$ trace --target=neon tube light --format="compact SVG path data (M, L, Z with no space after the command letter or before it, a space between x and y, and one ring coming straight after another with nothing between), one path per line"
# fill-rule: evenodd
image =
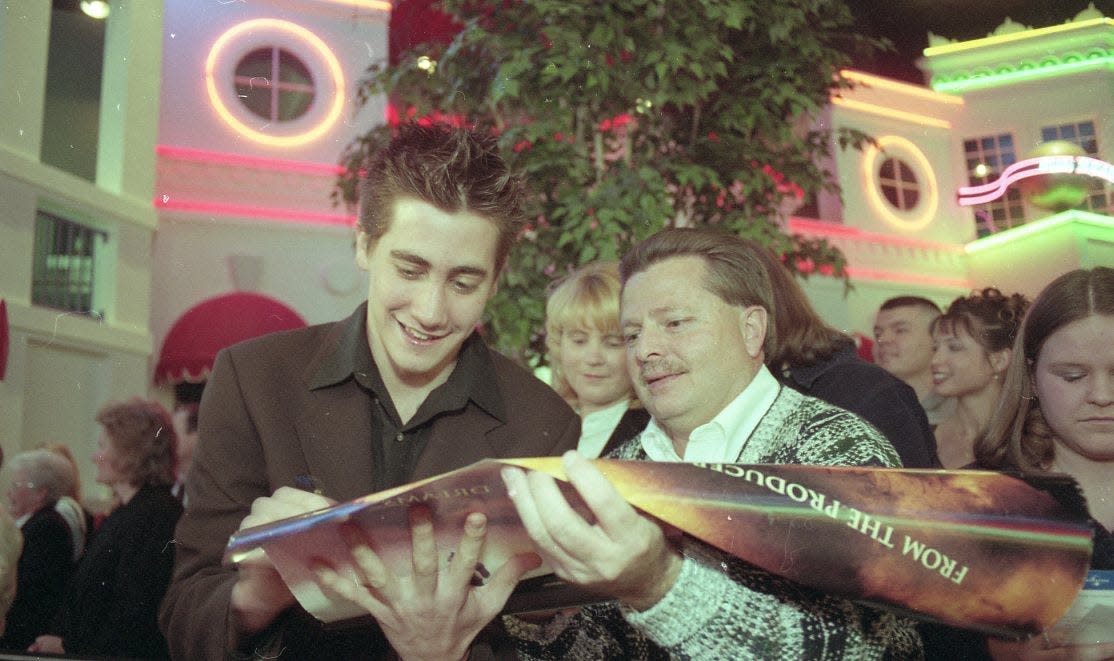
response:
M202 214L254 218L276 221L335 226L354 226L356 219L355 215L310 212L281 208L206 202L191 200L180 200L155 196L153 203L156 208Z
M969 255L1003 245L1039 233L1049 231L1057 227L1073 222L1080 222L1092 225L1111 232L1111 240L1114 240L1114 218L1105 215L1079 210L1070 210L1056 215L1002 231L967 244L964 249Z
M870 103L837 97L833 97L830 101L835 105L890 118L904 120L914 123L948 129L951 128L951 122L915 113L895 109Z
M336 4L340 4L359 8L363 8L387 12L389 13L392 9L392 3L386 0L324 0Z
M1114 26L1114 20L1104 17L1069 23L1002 35L994 35L978 39L957 43L948 44L926 48L922 53L927 57L932 57L970 49L977 48L1048 35L1065 31L1083 29L1094 26L1103 25Z
M254 19L236 25L220 36L210 50L205 66L205 82L210 102L218 115L239 134L253 141L272 146L281 147L299 146L313 141L329 130L340 116L345 100L345 79L340 63L324 41L306 28L291 22L277 19ZM274 135L261 132L249 126L236 117L225 104L218 91L214 71L222 53L237 37L254 30L284 32L303 42L315 51L328 68L334 87L334 94L324 118L307 131L292 135Z
M958 201L961 206L970 206L990 202L1004 195L1009 185L1027 178L1048 174L1076 174L1095 177L1114 184L1114 164L1090 157L1061 155L1029 158L1015 163L1005 169L995 181L975 186L961 187L958 192Z
M788 222L788 228L791 232L826 238L851 240L874 244L887 244L909 248L951 253L963 253L963 247L954 244L931 241L903 236L899 236L870 232L857 228L835 223L798 217L791 217Z
M251 156L215 151L165 145L156 145L156 153L169 159L235 167L245 167L263 170L322 176L340 176L347 170L341 165L323 163Z
M961 97L940 93L920 86L893 80L850 69L841 69L840 76L849 80L860 83L867 87L891 91L902 94L920 97L932 101L961 106L965 103Z
M1045 65L1039 65L1026 69L1019 69L987 75L977 75L967 78L951 80L935 80L930 83L933 89L940 92L956 93L968 90L991 87L1028 80L1036 80L1071 72L1114 67L1114 56L1104 55L1071 61Z

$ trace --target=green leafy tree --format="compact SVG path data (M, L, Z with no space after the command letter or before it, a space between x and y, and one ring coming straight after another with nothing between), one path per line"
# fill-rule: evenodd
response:
M772 247L793 270L845 278L843 254L825 242L784 233L786 211L822 188L835 188L829 173L819 168L834 136L811 119L827 105L830 92L848 84L837 75L856 51L882 45L850 31L852 16L841 0L609 0L444 0L440 6L464 27L449 44L427 44L404 53L397 66L372 65L359 85L360 102L385 93L405 121L442 121L475 127L498 135L505 157L530 183L529 224L512 254L486 322L490 337L500 350L532 363L542 356L545 291L549 283L587 260L619 258L629 246L666 226L719 225ZM348 173L337 182L337 198L352 201L356 174L368 156L390 140L392 122L375 128L349 145L343 157ZM867 137L847 130L834 138L841 147L862 142Z

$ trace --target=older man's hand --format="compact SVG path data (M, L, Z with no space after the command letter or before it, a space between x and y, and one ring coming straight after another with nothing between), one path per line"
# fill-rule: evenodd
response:
M625 501L601 472L578 452L570 451L563 456L562 464L571 484L575 487L595 517L595 523L588 522L569 505L551 476L535 471L527 472L511 467L503 468L502 475L521 519L539 553L558 576L567 581L616 598L638 610L644 610L657 603L673 585L680 571L682 560L679 552L670 545L659 525L639 513Z

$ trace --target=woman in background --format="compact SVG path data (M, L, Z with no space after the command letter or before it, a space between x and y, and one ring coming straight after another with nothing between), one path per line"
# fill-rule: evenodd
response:
M51 635L40 636L28 651L85 656L140 658L167 658L166 643L157 625L157 610L170 580L174 551L174 531L182 506L169 490L175 479L176 436L170 414L156 402L136 398L126 402L108 404L95 417L102 427L93 461L96 467L96 481L110 486L119 504L99 526L75 571Z
M952 302L945 313L935 321L932 328L934 351L932 365L933 391L940 396L955 398L956 406L952 415L942 420L935 430L937 453L944 468L954 469L970 465L974 460L973 444L983 432L998 400L1003 376L1011 363L1012 345L1028 303L1020 294L1005 296L997 288L986 288L981 292L958 298Z
M1114 410L1114 269L1100 267L1089 270L1075 270L1055 279L1037 296L1019 331L1014 350L1016 357L1005 374L1002 396L984 435L974 448L979 468L1067 473L1077 480L1086 498L1094 530L1093 569L1114 570ZM1022 643L990 640L988 646L996 659L1114 659L1114 643L1078 646L1064 644L1055 628L1051 634ZM1107 630L1114 631L1114 620Z
M546 344L553 372L553 387L582 417L582 429L578 449L584 456L592 458L603 456L644 429L650 416L635 400L626 365L626 348L619 325L619 301L621 286L617 264L613 262L593 262L581 267L559 283L549 294L546 309Z

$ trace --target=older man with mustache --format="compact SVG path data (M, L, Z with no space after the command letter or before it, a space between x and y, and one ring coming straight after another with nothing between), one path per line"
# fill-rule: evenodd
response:
M634 510L591 463L572 451L564 456L564 470L596 517L591 523L572 510L548 475L507 467L503 475L517 508L541 555L561 578L612 597L615 601L583 608L578 614L541 625L507 618L523 658L855 659L918 658L922 653L920 638L909 620L805 589L693 540L670 541L656 522ZM627 363L637 394L653 417L646 430L611 456L617 458L663 461L895 466L900 462L892 446L875 429L851 413L781 385L764 366L764 357L774 349L772 293L769 278L755 248L737 237L708 230L674 229L659 233L635 247L622 261L621 325L627 344Z

